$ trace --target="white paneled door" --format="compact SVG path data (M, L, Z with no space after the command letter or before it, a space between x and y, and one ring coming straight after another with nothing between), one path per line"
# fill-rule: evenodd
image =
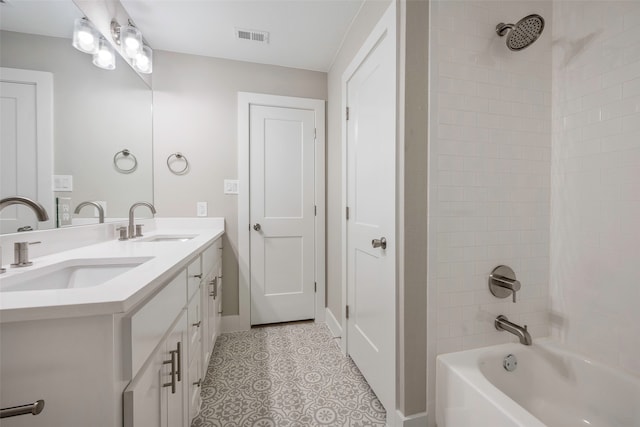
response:
M347 350L390 415L395 408L395 361L396 241L395 237L396 183L396 79L395 40L392 13L388 11L353 63L352 73L346 72L346 101L348 108L347 131L347 196L348 218L346 222L347 234Z
M315 250L315 196L314 192L315 115L314 110L255 105L251 105L249 113L250 207L250 284L251 306L250 319L252 325L309 319L315 318L315 292L314 288Z

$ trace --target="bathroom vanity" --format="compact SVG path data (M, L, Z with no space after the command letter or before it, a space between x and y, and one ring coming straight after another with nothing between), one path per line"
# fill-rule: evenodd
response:
M26 426L95 426L99 427L144 426L188 426L200 408L200 389L220 327L222 278L221 265L223 219L158 219L145 221L145 237L118 242L116 228L121 224L104 224L86 230L109 239L77 247L40 256L32 256L33 266L18 269L10 268L0 278L0 407L5 408L45 400L44 410L38 415L24 415L1 420L3 427ZM23 233L19 238L40 238L43 246L66 237L73 240L79 229ZM3 249L9 248L7 236L3 236Z

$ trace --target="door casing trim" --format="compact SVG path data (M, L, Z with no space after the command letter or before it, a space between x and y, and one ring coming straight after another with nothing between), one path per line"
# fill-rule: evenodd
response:
M326 199L325 186L325 101L316 99L272 95L266 94L243 92L238 92L238 178L239 182L238 201L238 231L239 299L238 330L247 330L251 329L250 318L250 233L249 226L250 222L249 153L249 111L251 105L258 105L313 110L316 118L315 167L314 189L317 212L315 219L315 270L314 275L317 286L315 297L315 322L324 322L325 318L326 281L325 258L325 237L326 233L325 208Z

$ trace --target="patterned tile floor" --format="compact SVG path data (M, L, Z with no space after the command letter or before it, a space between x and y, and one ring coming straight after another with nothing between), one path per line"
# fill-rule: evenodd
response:
M218 338L202 389L203 401L201 413L193 420L192 427L295 427L318 426L351 426L355 427L384 426L386 418L384 409L350 358L343 356L336 341L330 334L325 325L306 322L254 328L250 331L224 334Z

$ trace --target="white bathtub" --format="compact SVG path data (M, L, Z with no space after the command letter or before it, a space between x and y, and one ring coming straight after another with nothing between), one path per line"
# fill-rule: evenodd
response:
M508 344L440 355L437 359L437 375L436 418L438 427L586 427L640 427L640 377L593 362L577 354L564 350L557 342L547 339L537 339L531 347L518 344ZM516 369L510 372L503 368L503 358L509 354L515 355L518 361Z

